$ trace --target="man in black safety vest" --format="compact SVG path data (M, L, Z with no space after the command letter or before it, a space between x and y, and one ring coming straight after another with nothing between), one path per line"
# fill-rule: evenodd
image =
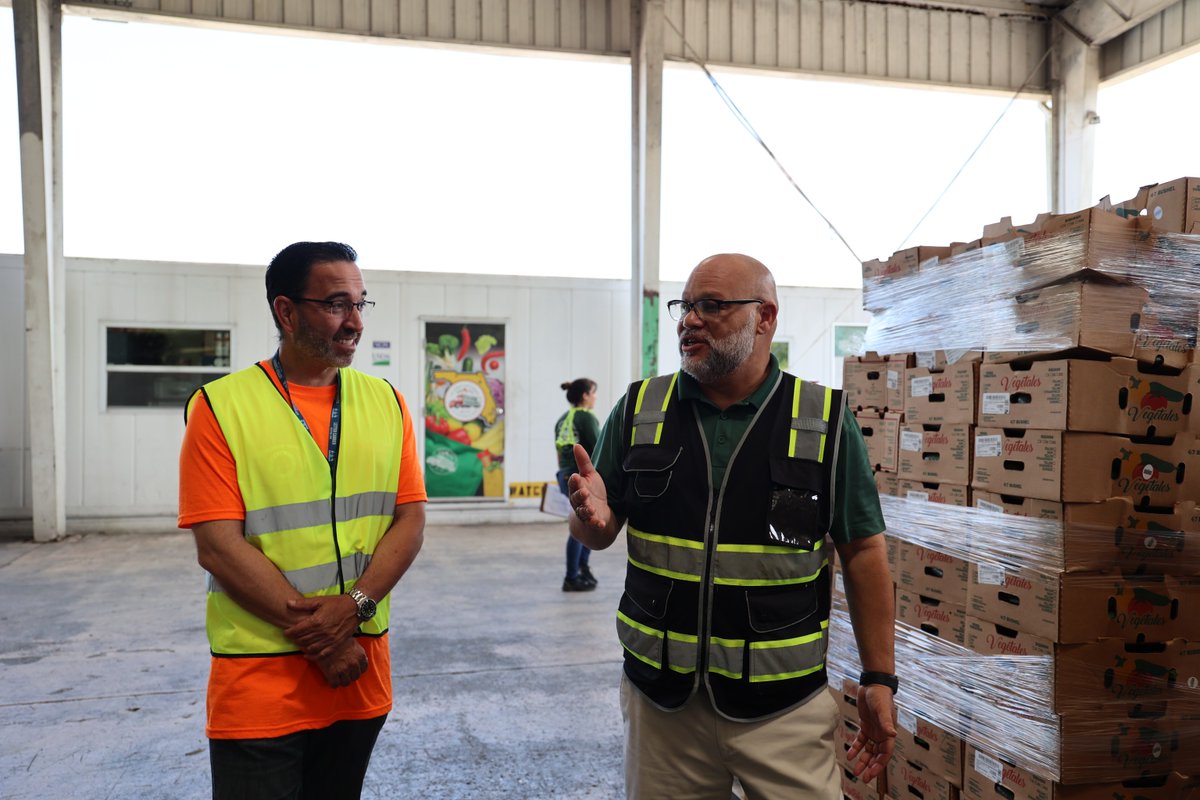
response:
M606 420L592 463L585 449L575 446L578 474L570 478L571 534L593 550L609 547L628 520L626 586L617 613L617 630L625 654L621 698L626 735L625 778L628 798L729 798L736 778L747 798L841 798L841 783L832 745L837 709L826 687L825 663L831 602L831 539L841 564L863 671L857 697L862 726L847 755L868 782L883 772L895 744L894 603L883 535L884 523L861 432L839 392L783 373L770 349L780 307L773 277L763 264L745 255L723 254L704 259L690 274L681 299L667 303L677 326L682 371L633 383Z

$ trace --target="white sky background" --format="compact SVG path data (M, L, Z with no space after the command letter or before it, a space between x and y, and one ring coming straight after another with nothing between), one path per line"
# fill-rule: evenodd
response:
M72 256L263 264L282 246L297 239L340 239L355 245L366 268L627 278L630 258L629 68L627 64L194 29L180 26L112 23L68 15L64 24L65 180L65 251ZM790 172L863 258L885 257L897 248L1009 102L1007 97L724 72L718 78ZM820 286L857 286L861 269L725 107L700 70L690 65L669 65L665 79L661 278L680 281L700 257L726 250L748 251L772 267L781 283ZM1169 126L1150 127L1143 112L1195 86L1200 64L1195 57L1101 91L1095 195L1131 196L1139 185L1200 172L1185 132L1196 130L1200 110L1174 102ZM983 225L1005 215L1024 223L1046 208L1046 114L1036 101L1019 99L938 208L906 244L940 244L977 237ZM0 252L22 251L12 10L0 7L0 129L14 133L0 147Z

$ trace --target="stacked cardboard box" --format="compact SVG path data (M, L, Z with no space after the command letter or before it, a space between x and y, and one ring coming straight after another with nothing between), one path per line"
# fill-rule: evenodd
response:
M1200 265L1200 203L1200 180L1183 179L1143 189L1133 200L1064 215L1043 215L1025 227L1003 220L975 241L864 266L864 306L875 313L867 345L906 363L895 477L877 480L884 501L897 589L898 668L906 685L901 713L966 741L958 778L938 774L976 800L1122 797L1181 798L1199 793L1200 759L1200 460L1200 369L1196 350ZM905 751L894 761L888 781L893 798L944 796L925 763ZM835 632L830 661L854 675L856 652L842 650Z

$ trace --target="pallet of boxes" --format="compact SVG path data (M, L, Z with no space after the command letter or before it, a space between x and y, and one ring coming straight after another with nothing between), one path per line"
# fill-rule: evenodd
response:
M931 800L1200 800L1200 406L1200 364L1196 344L1200 312L1200 180L1183 179L1144 188L1135 199L1064 215L1043 215L1027 226L998 222L972 243L904 251L885 261L864 263L864 306L873 313L866 344L877 356L847 359L842 383L864 431L877 470L896 591L899 737L884 789L892 798ZM829 661L832 687L845 712L859 662L842 597L835 597ZM873 373L884 375L882 391L868 382Z

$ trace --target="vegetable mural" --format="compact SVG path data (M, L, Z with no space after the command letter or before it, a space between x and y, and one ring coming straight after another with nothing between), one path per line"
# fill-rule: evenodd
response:
M504 498L504 383L505 379L504 324L426 322L425 327L425 478L428 495L432 498Z

